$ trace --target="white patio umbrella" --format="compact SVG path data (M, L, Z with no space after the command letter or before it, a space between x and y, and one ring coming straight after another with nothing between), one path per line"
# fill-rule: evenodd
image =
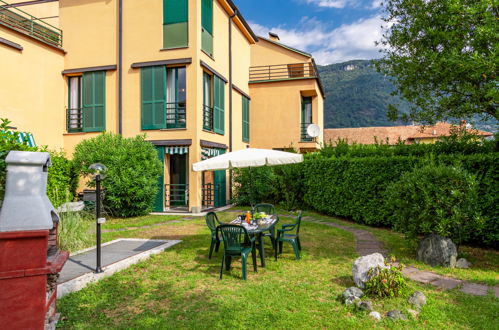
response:
M247 148L218 156L202 161L193 164L193 170L196 171L222 170L236 168L250 168L250 184L252 183L251 176L251 167L268 166L291 164L303 162L303 155L299 154L273 150L252 148Z

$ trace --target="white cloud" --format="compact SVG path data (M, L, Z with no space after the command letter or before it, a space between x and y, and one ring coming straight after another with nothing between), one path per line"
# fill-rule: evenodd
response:
M308 4L310 4L315 5L319 7L326 8L337 8L339 9L347 7L355 7L359 5L360 4L360 0L303 0Z
M279 26L270 28L257 24L250 24L257 35L266 36L269 31L271 31L278 34L282 43L298 49L312 53L318 64L327 64L341 62L354 59L371 59L380 57L379 49L374 42L382 39L382 27L383 22L380 16L373 16L373 17L361 19L350 24L345 24L335 29L328 31L325 24L313 18L304 17L300 22L296 28L289 29L284 26Z
M383 3L383 0L373 0L371 5L371 9L376 9L381 7Z

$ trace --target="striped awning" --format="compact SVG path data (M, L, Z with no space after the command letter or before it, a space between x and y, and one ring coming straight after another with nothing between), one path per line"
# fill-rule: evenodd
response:
M17 132L18 134L18 139L17 137L18 142L22 144L26 144L31 147L36 147L36 143L34 137L32 133L22 132ZM9 133L13 135L15 133L12 131L8 131Z
M218 156L221 154L220 149L208 148L202 148L201 153L201 160L203 160L208 159L213 157Z
M172 155L177 154L181 155L189 153L188 152L189 148L185 146L173 146L171 147L165 147L165 153L168 154Z

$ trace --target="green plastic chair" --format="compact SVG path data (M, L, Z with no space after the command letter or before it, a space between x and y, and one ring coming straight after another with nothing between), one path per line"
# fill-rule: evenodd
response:
M277 237L276 239L278 243L279 247L279 254L282 254L283 243L286 242L290 243L293 247L294 252L296 260L300 259L301 244L300 242L299 233L301 222L302 212L300 211L297 216L294 224L284 224L281 229L277 229ZM277 260L278 252L276 248L275 253L275 260ZM295 231L295 233L291 232Z
M247 259L249 254L251 253L253 262L254 271L257 272L257 264L255 244L255 237L249 237L247 230L242 226L225 224L217 227L216 233L221 235L224 245L224 254L222 258L222 262L220 272L220 279L222 279L224 264L225 261L226 265L226 270L230 270L231 262L232 257L240 256L242 265L242 276L243 280L247 280Z
M260 212L264 212L267 214L276 216L277 220L275 225L267 232L263 233L263 236L268 237L270 238L272 245L272 247L275 251L277 247L276 244L276 239L275 228L279 220L274 205L270 204L265 204L261 203L263 204L258 204L254 207L254 211L255 213Z
M220 222L215 212L208 212L205 217L205 220L207 225L211 232L211 240L209 254L209 258L210 260L213 252L214 247L215 248L215 252L218 252L221 241L220 236L218 236L216 231L217 227L217 225L221 223Z

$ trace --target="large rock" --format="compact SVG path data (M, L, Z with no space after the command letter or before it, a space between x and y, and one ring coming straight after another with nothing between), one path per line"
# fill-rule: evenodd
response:
M402 313L401 311L397 310L393 310L391 311L390 311L385 315L389 318L394 319L398 319L407 320L407 316Z
M461 268L465 269L470 268L471 264L472 265L468 260L464 258L461 258L457 260L456 264L456 268Z
M426 237L420 241L419 246L417 250L417 260L421 261L434 267L435 266L455 267L456 263L457 253L457 249L455 245L449 238L445 238L435 234L431 234Z
M373 311L369 313L369 316L375 320L379 321L380 319L381 321L381 314L379 312Z
M362 290L356 287L350 287L343 292L342 295L343 300L345 300L349 297L354 297L361 298L364 294Z
M375 268L379 266L382 268L389 268L385 264L383 255L379 253L372 253L374 254L367 255L356 259L353 265L352 270L353 279L356 285L361 288L364 288L364 283L368 281L371 278L368 276L368 272L371 268Z
M416 291L408 298L408 302L412 305L418 309L421 309L426 303L426 299L425 295L421 292L420 291Z

